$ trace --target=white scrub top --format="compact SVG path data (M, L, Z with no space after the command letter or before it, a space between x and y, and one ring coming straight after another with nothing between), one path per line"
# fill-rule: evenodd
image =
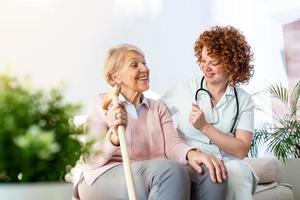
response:
M216 106L212 108L209 95L203 91L199 91L197 98L197 102L195 102L195 93L200 88L202 76L199 78L181 81L174 87L168 91L161 97L161 101L167 105L172 115L175 126L180 134L187 144L198 148L207 153L215 155L216 157L225 161L237 158L221 150L214 144L210 142L209 138L205 136L202 132L194 128L188 120L192 107L192 103L196 103L201 108L205 114L206 120L219 130L226 134L230 134L230 130L234 122L237 106L233 87L228 86L224 94ZM239 112L235 128L253 132L254 122L254 105L250 95L240 88L236 87L239 104ZM203 83L203 88L207 90L205 79Z

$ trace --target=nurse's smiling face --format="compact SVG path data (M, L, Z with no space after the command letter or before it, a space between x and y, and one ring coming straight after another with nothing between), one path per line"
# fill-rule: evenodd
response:
M228 77L223 68L221 64L219 64L217 60L213 58L208 55L208 51L206 47L205 46L202 50L200 64L200 66L203 72L206 82L210 84L216 84L221 83L228 82Z

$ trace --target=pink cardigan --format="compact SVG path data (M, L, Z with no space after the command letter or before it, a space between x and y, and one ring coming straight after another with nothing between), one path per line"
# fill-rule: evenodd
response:
M186 164L186 154L192 148L187 145L181 140L173 126L173 123L170 115L165 105L160 102L145 98L146 108L142 110L138 119L135 119L128 116L128 124L125 135L127 142L129 155L131 162L146 160L168 159L177 161ZM85 163L83 173L86 182L90 185L103 173L114 166L121 164L122 161L120 147L115 147L109 140L104 139L103 144L103 152L100 154L91 158ZM108 125L105 121L105 111L101 108L100 103L102 98L99 94L95 99L88 114L88 134L92 134L95 138L105 138L105 135L108 129Z

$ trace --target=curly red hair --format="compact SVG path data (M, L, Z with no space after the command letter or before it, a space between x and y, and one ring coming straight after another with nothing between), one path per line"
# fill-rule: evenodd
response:
M228 76L229 80L229 84L233 86L237 86L241 84L247 84L252 76L254 72L254 67L251 63L253 60L253 54L251 50L250 46L245 39L245 36L232 26L228 26L224 27L215 26L209 30L202 33L196 41L194 49L195 51L195 55L197 58L197 62L199 65L202 58L202 51L205 46L211 58L216 59L218 63L223 67Z

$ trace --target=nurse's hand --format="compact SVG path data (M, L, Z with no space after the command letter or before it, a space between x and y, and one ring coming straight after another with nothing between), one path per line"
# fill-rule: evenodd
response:
M214 182L218 182L220 183L227 179L227 170L225 164L220 160L213 155L210 155L200 151L201 150L191 150L187 152L187 157L189 165L196 171L194 172L201 174L203 170L200 165L203 164L208 168L211 180Z
M199 106L193 103L192 106L192 111L190 113L189 117L189 121L193 126L195 128L201 131L202 131L211 125L206 121L205 115L203 111L199 108Z

